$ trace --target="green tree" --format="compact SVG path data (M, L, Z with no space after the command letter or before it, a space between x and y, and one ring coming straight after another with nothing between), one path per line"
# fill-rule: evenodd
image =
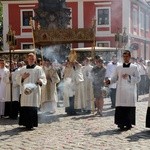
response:
M3 21L2 10L2 4L0 2L0 52L2 49L3 41L2 36L3 24L2 25Z
M2 4L0 2L0 22L2 22Z

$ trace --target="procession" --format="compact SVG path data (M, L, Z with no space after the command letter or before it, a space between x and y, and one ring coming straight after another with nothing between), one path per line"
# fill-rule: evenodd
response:
M76 150L80 149L91 150L114 150L118 149L129 150L141 149L148 150L150 145L148 145L150 126L150 18L150 0L110 0L106 1L96 0L28 0L1 0L0 3L0 142L0 149L11 149L26 150L31 149L56 150L71 149Z
M118 62L116 55L112 56L112 60L106 64L101 56L95 56L94 60L88 57L83 60L83 62L79 62L76 60L72 60L70 56L63 64L56 64L51 60L45 60L41 63L37 63L36 55L30 52L27 56L27 64L24 62L11 62L11 64L6 64L4 59L0 60L1 69L0 71L1 81L1 99L0 112L1 118L19 119L19 125L24 125L28 130L38 126L38 111L51 114L56 113L58 98L62 98L63 102L64 110L68 116L84 114L93 114L102 117L103 115L104 98L109 97L112 103L111 108L115 110L115 124L122 130L128 130L132 128L136 121L136 104L139 95L149 94L146 86L144 87L149 80L148 79L150 75L150 67L149 65L150 61L146 63L139 61L135 62L131 62L131 56L130 51L126 50L123 53L123 62ZM145 127L150 128L149 108L149 104L147 108L147 113L145 121ZM12 101L10 98L10 76L9 67L11 67L12 85ZM142 92L142 93L139 85L143 85ZM141 81L141 75L143 78L143 73L145 78ZM139 73L142 72L142 75Z

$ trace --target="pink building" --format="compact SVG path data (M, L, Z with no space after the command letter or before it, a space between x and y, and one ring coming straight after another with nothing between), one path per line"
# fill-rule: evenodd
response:
M85 0L66 0L68 6L71 10L72 14L71 15L72 18L69 27L74 28L78 28L91 27L93 19L96 19L96 46L111 47L116 47L115 36L118 31L122 34L125 27L126 29L126 33L128 36L128 42L126 46L127 49L131 49L133 57L141 57L146 59L150 59L150 7L145 0ZM9 46L6 42L6 35L8 31L8 28L11 24L13 31L14 29L16 33L17 43L17 49L22 49L31 48L33 44L32 33L31 28L29 24L29 18L34 16L34 9L38 4L38 0L1 0L3 7L3 21L4 27L3 32L4 46L4 50L8 50ZM74 47L81 47L92 46L86 43L79 43L71 45Z

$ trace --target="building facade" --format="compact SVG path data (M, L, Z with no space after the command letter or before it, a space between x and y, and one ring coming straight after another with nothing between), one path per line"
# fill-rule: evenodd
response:
M96 46L109 47L113 47L130 49L134 57L141 57L144 59L150 59L150 7L145 0L86 0L66 0L68 6L71 10L71 19L69 27L74 28L84 28L92 26L92 21L96 19ZM30 17L34 17L34 10L38 5L38 0L1 0L3 7L3 22L4 26L3 31L3 39L4 43L3 49L8 51L9 47L6 41L6 35L8 31L10 25L15 32L15 35L17 39L17 49L25 49L33 47L33 41L32 30L30 24ZM115 40L115 36L118 32L121 36L125 30L128 37L128 42L123 45L122 41L120 39L117 43ZM82 47L91 46L91 44L85 43L77 43L72 45L72 47Z

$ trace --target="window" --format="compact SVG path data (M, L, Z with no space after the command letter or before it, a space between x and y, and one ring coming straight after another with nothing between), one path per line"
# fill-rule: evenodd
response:
M71 19L70 17L70 22L69 23L71 24L67 25L68 28L72 28L72 8L69 8L71 13L70 15Z
M143 59L144 57L144 43L141 43L140 47L141 51L141 53L140 55Z
M149 23L150 19L149 21L149 17L150 16L146 15L146 31L149 31Z
M33 17L33 11L32 10L30 11L22 11L22 26L30 26L30 18Z
M149 45L147 43L146 48L146 59L149 60L150 52Z
M144 29L144 13L142 12L140 12L140 28L143 29Z
M98 42L97 45L99 47L109 47L110 43L109 45L109 42Z
M133 16L132 14L133 22L133 27L137 27L138 21L138 13L136 9L133 9Z
M97 14L98 20L97 18L98 22L98 25L109 25L109 9L107 8L103 9L98 9Z
M22 49L32 49L33 48L33 44L22 44Z

